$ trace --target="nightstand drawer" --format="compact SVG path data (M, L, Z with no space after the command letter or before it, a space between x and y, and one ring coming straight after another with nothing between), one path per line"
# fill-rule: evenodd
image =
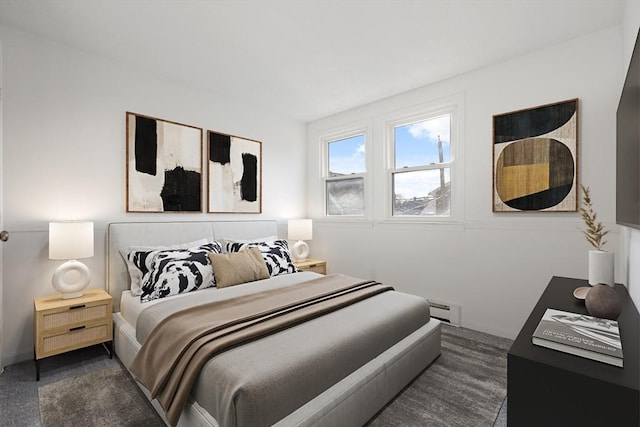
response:
M310 266L304 268L304 271L308 271L315 272L321 274L326 274L326 264L324 263L317 263L319 264L315 264L309 265Z
M325 275L326 273L326 261L313 259L308 259L304 261L294 262L296 268L301 271L309 271Z
M99 323L93 323L85 325L80 325L58 333L48 334L43 334L36 344L36 358L38 359L80 348L112 340L112 324L110 319Z
M42 320L40 332L44 333L48 331L64 328L80 323L84 323L97 320L106 319L110 317L110 303L105 302L98 305L89 306L86 304L80 304L72 306L61 311L48 312L40 313Z

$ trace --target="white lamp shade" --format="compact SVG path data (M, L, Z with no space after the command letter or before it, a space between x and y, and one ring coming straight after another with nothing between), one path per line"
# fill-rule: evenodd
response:
M94 231L93 222L53 222L49 224L49 258L56 260L72 260L92 257L94 254Z
M293 219L288 221L288 238L291 240L312 240L312 219Z

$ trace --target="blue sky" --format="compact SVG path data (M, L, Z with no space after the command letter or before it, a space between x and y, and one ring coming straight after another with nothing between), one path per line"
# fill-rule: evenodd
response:
M363 133L352 137L329 143L329 167L331 172L343 174L362 173L366 171L365 154L365 137Z
M395 145L396 149L395 168L399 169L405 167L421 166L439 162L438 138L439 136L443 147L443 161L447 163L450 159L450 116L446 115L431 120L418 122L402 126L395 127Z
M395 127L394 131L396 148L395 168L421 166L439 162L438 143L438 135L442 141L444 162L450 161L450 115L444 115L432 119ZM331 172L346 174L355 173L361 173L366 171L365 155L365 141L363 134L333 142L329 144L329 166ZM399 174L395 180L395 192L406 197L422 197L440 185L439 172L410 172Z

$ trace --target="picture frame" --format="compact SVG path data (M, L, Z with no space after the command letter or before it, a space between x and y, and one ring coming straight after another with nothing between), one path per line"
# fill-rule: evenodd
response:
M577 98L493 116L493 212L575 212L578 208L578 149L579 101Z
M203 212L202 195L202 177L203 173L202 156L203 149L202 144L203 129L193 126L132 112L126 112L126 212Z
M262 213L262 142L251 139L214 131L207 130L207 166L208 170L207 209L208 213L246 213L257 214Z

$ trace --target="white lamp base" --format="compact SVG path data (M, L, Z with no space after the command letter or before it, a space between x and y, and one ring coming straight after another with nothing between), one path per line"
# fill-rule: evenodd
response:
M82 290L83 290L89 285L91 277L88 267L84 264L76 260L71 260L64 263L57 268L52 278L52 282L54 289L60 293L62 299L68 299L81 297L83 294ZM68 283L65 279L65 275L72 270L78 272L80 276L76 282Z
M303 240L299 240L292 246L291 250L294 261L300 262L306 260L309 254L309 247Z

